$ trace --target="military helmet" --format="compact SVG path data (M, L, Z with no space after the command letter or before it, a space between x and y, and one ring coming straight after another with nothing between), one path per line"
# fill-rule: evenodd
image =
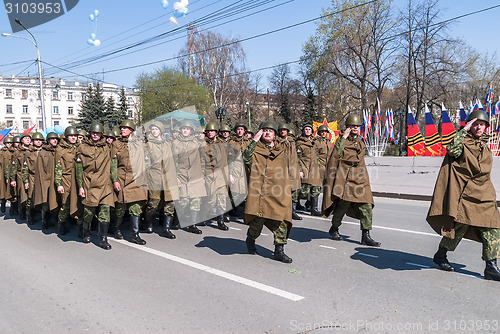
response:
M246 131L247 127L247 126L245 122L243 121L237 121L233 128L234 129L238 128L236 127L240 127L240 126L245 128Z
M33 134L32 139L33 140L45 140L43 136L40 132L37 132Z
M325 125L321 125L317 128L317 132L324 131L329 131L328 127Z
M78 135L85 136L89 135L88 134L85 130L81 129L79 130L78 131Z
M111 132L113 135L113 137L117 138L117 137L121 136L121 132L119 130L115 129L114 128Z
M473 110L468 116L466 121L467 123L475 118L479 119L477 120L482 120L486 122L487 124L487 126L489 126L489 122L488 115L482 110Z
M160 129L160 132L163 133L164 131L164 127L163 123L162 123L159 121L155 121L153 122L149 125L149 129L154 126Z
M58 133L53 132L49 132L51 133L48 133L46 138L47 140L55 138L55 139L59 139L59 138L57 134Z
M22 140L22 139L26 137L30 137L31 139L31 135L28 133L24 133L26 134L22 134L20 139Z
M128 119L125 119L125 121L124 119L120 125L120 129L122 127L127 127L132 129L133 130L137 129L135 124L132 120Z
M289 131L290 131L290 128L287 123L281 123L280 125L279 123L278 130L285 129Z
M272 121L263 121L259 126L259 130L261 129L268 128L274 130L276 133L277 129L277 124Z
M313 129L313 125L309 123L307 123L302 126L302 130L303 130L307 127L311 127L309 128Z
M20 139L22 139L18 136L16 136L14 137L12 142L15 143L20 143Z
M295 136L295 132L292 128L291 130L290 128L289 133L291 136Z
M218 127L216 123L214 122L210 122L206 125L205 130L206 131L217 131L218 129Z
M109 137L113 134L111 132L108 128L104 128L103 136L104 135L105 137Z
M3 143L5 144L8 143L12 143L13 141L12 137L8 136L10 137L6 137L3 139Z
M104 127L101 123L97 122L92 122L92 123L89 128L89 132L102 133L104 133Z
M205 128L206 127L202 126L195 131L198 133L204 133L205 132Z
M345 121L345 126L354 125L360 126L363 125L361 118L358 115L354 114L349 114Z
M246 133L250 133L252 135L256 134L255 133L254 129L252 128L248 128L246 131Z
M65 137L71 135L78 135L78 133L77 129L73 126L69 126L65 129L64 133Z
M180 127L178 126L174 126L174 129L173 127L172 132L180 132Z
M219 130L219 132L230 132L231 130L231 128L227 125L222 125L222 126Z
M180 128L185 127L190 127L194 132L195 127L193 121L189 120L185 119L187 120L183 120L181 124Z

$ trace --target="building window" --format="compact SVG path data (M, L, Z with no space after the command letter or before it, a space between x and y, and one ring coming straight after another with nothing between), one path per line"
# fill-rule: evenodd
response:
M132 110L128 110L128 117L131 118L132 118L133 115Z
M12 89L6 89L5 94L7 99L8 98L12 98Z
M57 121L54 121L54 126L60 125L58 124L61 122Z
M128 104L133 104L133 102L134 102L132 97L128 97Z
M41 107L38 107L38 114L41 115Z
M73 92L68 92L68 100L73 100Z
M86 93L82 93L81 97L82 95L82 101L86 101Z
M54 90L52 93L52 99L55 100L59 100L58 91L59 90Z
M6 106L6 113L11 114L13 113L13 106L9 104L7 105Z
M7 127L12 128L13 126L13 120L7 120Z
M41 129L43 128L43 121L39 121L38 128Z
M74 111L74 108L72 107L68 107L68 115L73 115Z
M22 108L22 112L23 114L27 114L28 112L28 105L23 105Z
M22 99L27 99L28 97L28 90L24 90L23 88L22 93Z
M29 121L23 121L23 129L28 129L29 127Z
M53 114L59 114L59 107L57 106L53 106Z

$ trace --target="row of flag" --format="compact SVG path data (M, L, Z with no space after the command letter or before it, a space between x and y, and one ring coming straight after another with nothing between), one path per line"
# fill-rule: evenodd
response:
M12 130L12 128L7 128L0 131L0 143ZM24 134L30 133L36 126L37 125L33 125L33 126L29 128L20 134L20 136Z

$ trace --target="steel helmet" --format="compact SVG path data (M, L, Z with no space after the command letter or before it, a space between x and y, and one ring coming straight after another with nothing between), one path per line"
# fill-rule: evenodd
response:
M3 143L5 144L8 143L12 143L13 141L12 137L8 136L10 137L6 137L3 139Z
M355 114L348 114L350 115L346 118L345 125L345 126L354 125L360 126L363 125L363 124L359 116Z
M14 137L12 142L15 143L20 143L20 137L18 136L16 136Z
M64 134L65 136L74 135L78 135L78 133L77 129L73 126L69 126L65 129Z
M291 130L290 128L289 133L291 136L295 136L295 132L292 128Z
M31 139L31 135L28 133L24 133L26 134L22 134L20 139L22 140L22 139L26 137L30 137Z
M97 122L94 122L90 125L89 132L101 133L104 133L104 127L101 123Z
M230 132L231 130L231 128L227 125L222 125L222 126L219 130L219 132Z
M198 133L204 133L205 132L205 128L206 127L202 126L195 131Z
M117 138L117 137L121 136L121 132L119 130L115 129L114 128L111 132L113 135L113 137Z
M279 123L278 130L285 129L289 131L290 131L290 129L287 123L281 123L280 125Z
M248 128L245 122L243 121L239 121L234 125L233 129L236 129L237 127L241 127L240 126L245 128L245 130Z
M259 130L262 129L268 128L274 130L276 133L277 129L277 124L272 121L263 121L259 126Z
M302 130L303 130L307 127L311 127L309 128L313 129L313 125L309 123L307 123L302 126Z
M154 126L160 129L160 132L163 133L164 131L164 125L159 121L155 121L153 122L149 125L149 129Z
M479 120L482 120L486 122L488 127L489 125L489 120L487 114L482 110L473 110L468 116L466 121L467 123L473 119L476 118Z
M206 131L218 131L218 127L216 123L214 122L210 122L206 125L205 130Z
M194 132L195 127L193 122L190 120L183 120L181 124L180 128L185 127L190 127Z
M57 134L58 133L53 132L49 132L51 133L48 133L46 138L47 140L55 138L55 139L59 139L59 138Z
M325 125L321 125L317 128L317 132L324 131L329 131L328 127Z
M33 134L32 139L33 140L45 140L43 136L40 132L37 132Z
M135 124L132 120L126 119L120 124L120 128L123 127L127 127L132 129L133 130L137 129Z
M85 130L81 129L79 130L78 131L78 135L85 136L89 135L88 134Z

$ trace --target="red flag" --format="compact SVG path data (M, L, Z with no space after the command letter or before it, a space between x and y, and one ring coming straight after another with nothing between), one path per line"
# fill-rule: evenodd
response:
M425 145L424 141L417 124L411 111L411 107L408 107L408 156L425 156Z
M29 134L33 129L33 127L34 129L36 125L33 125L32 127L28 129L21 133L21 135L25 134Z
M441 156L442 146L440 137L431 114L426 103L425 105L425 122L426 120L425 127L425 156Z
M446 147L452 140L456 133L456 131L453 124L450 119L448 114L444 106L444 104L442 104L442 156L445 156L447 152Z

